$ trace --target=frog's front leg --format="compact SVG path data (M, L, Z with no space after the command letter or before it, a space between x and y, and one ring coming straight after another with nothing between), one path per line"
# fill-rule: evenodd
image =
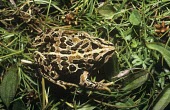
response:
M60 80L58 80L58 77L53 78L55 77L51 77L45 74L42 74L44 78L48 79L49 81L65 89L67 89L66 85L67 86L71 86L78 87L78 85L71 83Z
M88 88L98 90L105 90L109 92L111 92L111 90L107 87L114 84L112 83L114 82L104 83L102 82L104 81L96 82L90 81L88 78L88 74L90 74L86 71L84 71L82 75L80 77L80 84L79 82L80 85L85 87Z

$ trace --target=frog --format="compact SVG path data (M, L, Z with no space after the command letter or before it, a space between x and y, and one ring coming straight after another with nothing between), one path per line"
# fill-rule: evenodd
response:
M50 29L49 31L43 32L36 36L34 40L32 41L32 45L36 50L33 52L34 60L37 66L38 72L47 80L65 89L68 87L72 86L79 87L79 86L90 89L97 90L111 91L109 88L109 86L113 85L113 82L106 82L105 84L104 80L100 81L99 82L90 80L89 77L92 73L94 70L98 70L99 69L112 57L115 52L115 47L112 42L104 40L103 38L95 37L84 31L71 30L61 29Z

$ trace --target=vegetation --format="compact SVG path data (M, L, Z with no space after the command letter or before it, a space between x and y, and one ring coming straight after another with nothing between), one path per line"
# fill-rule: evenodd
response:
M170 37L169 25L170 21L170 13L169 8L170 4L169 0L98 0L16 0L1 0L0 3L0 76L0 109L3 110L7 109L16 110L36 110L40 109L47 110L69 110L73 109L80 110L107 110L111 109L120 110L132 109L133 110L159 110L168 109L170 100ZM21 61L22 59L34 62L32 53L35 49L31 47L31 43L37 35L48 28L52 28L55 27L60 29L64 28L85 31L97 37L101 37L112 42L116 48L116 53L111 61L106 64L100 71L107 76L109 72L113 77L109 80L115 83L110 88L112 92L85 90L81 88L72 88L65 90L50 83L42 78L37 72L33 65L23 65ZM108 66L111 71L105 71Z

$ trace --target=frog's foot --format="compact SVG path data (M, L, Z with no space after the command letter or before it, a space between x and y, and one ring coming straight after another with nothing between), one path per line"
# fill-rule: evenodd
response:
M84 72L80 77L80 84L79 82L80 85L85 87L88 88L98 90L105 90L109 92L111 92L111 90L107 87L113 85L113 82L106 83L102 83L105 81L103 80L99 82L93 82L87 79L88 77L88 73L89 72L85 71Z

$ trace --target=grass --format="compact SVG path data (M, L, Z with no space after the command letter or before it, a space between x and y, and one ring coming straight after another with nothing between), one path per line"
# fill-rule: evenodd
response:
M1 75L0 80L0 109L4 110L9 109L13 110L20 109L36 110L41 109L53 110L61 109L68 110L72 109L79 110L83 110L87 109L92 110L107 110L112 109L119 110L134 109L132 110L167 109L169 108L170 72L170 59L169 38L170 34L169 29L169 23L170 13L169 8L170 2L167 0L150 0L143 1L129 0L117 0L113 1L109 0L105 1L99 0L66 0L27 0L23 1L21 0L10 2L4 0L0 2L0 71ZM108 62L99 72L104 73L104 77L111 75L112 77L110 80L114 82L114 86L109 88L113 92L109 93L102 91L92 91L80 88L71 88L67 90L64 90L50 83L46 80L42 79L33 65L23 65L21 61L23 59L34 62L32 53L36 50L31 47L31 43L39 33L53 27L61 29L63 28L85 31L94 36L108 40L114 44L116 48L116 53L111 61Z

